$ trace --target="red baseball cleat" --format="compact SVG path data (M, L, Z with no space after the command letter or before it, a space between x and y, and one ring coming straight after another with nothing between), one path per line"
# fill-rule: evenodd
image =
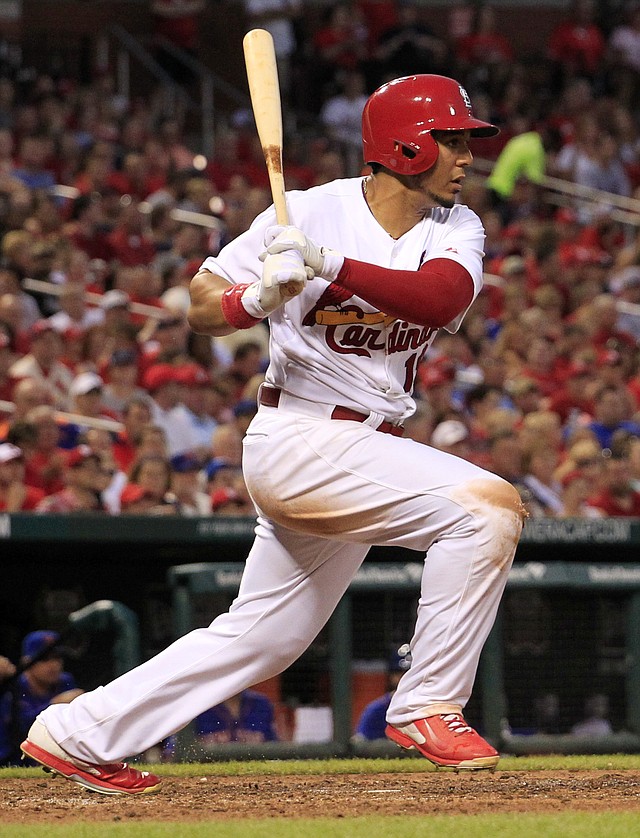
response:
M141 794L155 792L161 784L160 778L145 771L140 771L130 767L125 763L100 765L77 760L65 752L52 738L43 723L35 720L28 733L27 738L20 746L23 753L40 763L46 770L59 775L88 789L106 795Z
M457 770L494 769L500 758L498 752L491 746L471 727L467 723L460 713L448 713L417 720L406 725L387 725L385 732L386 736L405 749L415 749L437 766L453 768Z

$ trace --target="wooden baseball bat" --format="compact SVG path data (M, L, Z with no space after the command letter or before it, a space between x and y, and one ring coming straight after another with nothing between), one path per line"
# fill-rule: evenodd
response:
M243 39L243 46L248 83L254 117L266 164L276 216L277 224L289 225L289 218L286 200L282 154L283 144L283 133L281 100L274 44L271 34L263 29L258 28L248 31ZM292 282L285 286L290 293L299 293L301 284Z
M280 93L274 45L271 34L263 29L252 29L244 36L243 43L246 69L254 117L266 164L278 224L287 225L289 220L286 203L283 167L282 163L283 129Z

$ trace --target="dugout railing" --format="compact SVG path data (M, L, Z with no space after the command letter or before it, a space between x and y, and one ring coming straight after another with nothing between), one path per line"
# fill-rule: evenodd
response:
M618 674L622 681L624 716L617 730L607 735L581 736L565 733L514 732L509 722L510 711L505 663L505 615L501 607L495 626L483 650L476 687L480 697L478 719L473 720L488 739L502 751L516 754L539 753L631 752L640 750L640 564L628 564L545 561L514 563L509 576L505 598L512 592L563 592L571 597L609 595L624 598L625 630L623 672ZM371 743L354 741L352 735L352 606L354 597L379 590L418 594L422 568L422 562L384 563L364 563L329 622L329 663L331 706L333 728L332 741L317 745L284 742L247 746L231 743L206 749L205 756L217 759L278 755L297 756L350 755L395 756L402 752L384 740ZM194 604L199 594L236 594L242 571L241 563L193 563L170 568L168 578L173 595L174 629L178 637L196 625ZM181 736L178 754L181 759L202 759L202 752L196 746L188 728ZM525 682L531 680L528 688L532 703L536 692L535 674L521 673ZM580 636L573 639L576 655L584 652ZM555 679L561 682L563 674L561 665ZM594 685L602 677L593 672Z

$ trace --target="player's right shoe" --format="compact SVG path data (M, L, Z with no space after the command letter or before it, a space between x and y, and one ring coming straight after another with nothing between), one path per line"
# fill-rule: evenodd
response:
M414 721L405 725L387 725L385 732L386 736L405 749L415 749L437 766L458 770L495 769L500 757L497 751L472 728L459 713L437 715Z
M130 795L155 792L161 784L160 778L150 773L132 768L126 763L119 763L104 765L90 763L78 760L67 753L55 742L42 722L36 720L32 725L25 740L20 746L23 753L38 762L49 772L57 774L90 790L107 795Z

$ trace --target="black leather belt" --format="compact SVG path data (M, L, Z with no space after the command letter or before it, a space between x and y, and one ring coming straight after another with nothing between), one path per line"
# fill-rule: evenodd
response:
M330 418L334 420L339 420L354 421L363 423L369 416L347 407L339 406L335 406L331 413ZM282 391L278 388L264 386L260 388L259 403L265 406L276 408L279 406L280 398ZM405 429L399 425L395 425L388 421L384 421L374 430L384 433L402 437Z

